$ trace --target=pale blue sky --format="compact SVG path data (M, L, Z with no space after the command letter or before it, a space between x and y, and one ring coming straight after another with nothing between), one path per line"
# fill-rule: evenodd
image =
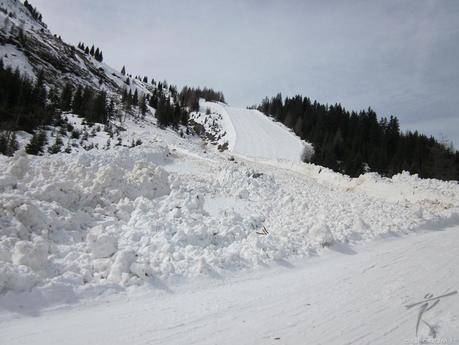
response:
M391 0L379 1L359 0L283 1L265 0L185 0L138 0L134 1L104 0L33 0L52 30L69 42L76 43L82 41L100 46L108 63L117 68L126 65L128 72L167 80L181 87L186 84L212 87L223 91L230 104L244 106L260 102L263 97L281 92L285 95L301 94L326 103L340 102L348 109L359 109L371 106L381 115L398 115L404 128L415 129L440 137L445 136L459 146L459 27L459 0Z

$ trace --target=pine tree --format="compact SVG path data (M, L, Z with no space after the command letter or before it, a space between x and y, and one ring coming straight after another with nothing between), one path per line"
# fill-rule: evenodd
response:
M141 98L140 103L140 110L142 115L145 116L145 113L146 115L148 109L147 106L147 102L146 97L144 94Z
M94 110L93 121L101 123L106 124L108 120L107 96L106 92L101 92L97 94L94 104Z
M59 135L56 135L56 138L54 144L48 148L48 152L51 154L56 154L60 152L63 145L63 142Z
M132 99L132 104L135 108L136 107L139 105L139 98L138 91L136 88Z
M94 56L95 53L95 49L94 44L91 48L90 53L91 56Z
M126 69L124 65L121 71L121 73L124 77L126 74Z
M26 152L29 154L34 155L38 155L42 154L44 149L44 144L45 146L47 142L46 133L43 131L38 131L36 132L35 132L29 143L26 147Z
M66 83L63 89L60 100L60 106L62 111L70 111L72 107L72 102L73 88L71 84L70 83Z
M0 134L0 153L7 156L12 156L15 151L19 148L19 145L16 138L16 134L15 131L9 130L5 131L1 131Z
M83 89L81 85L79 85L74 95L72 105L72 109L75 114L82 115L83 103Z
M36 83L35 83L32 95L34 103L43 108L45 107L46 103L47 96L47 92L44 83L44 72L45 71L41 70L38 75L37 78Z

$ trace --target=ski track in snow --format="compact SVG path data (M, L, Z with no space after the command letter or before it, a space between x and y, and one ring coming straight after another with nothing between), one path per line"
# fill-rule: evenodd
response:
M277 159L300 160L304 150L304 146L299 139L289 132L281 128L271 121L267 117L256 110L252 110L240 109L228 107L227 111L237 134L236 146L232 150L237 153L254 157Z
M0 339L7 345L100 344L220 344L328 344L416 344L415 331L418 309L405 309L406 304L421 301L426 293L437 295L457 289L459 285L459 259L456 245L459 241L459 227L442 231L421 233L415 236L387 240L352 248L340 246L324 251L322 256L303 261L282 262L258 271L210 280L205 279L186 286L172 285L157 290L95 303L70 309L45 312L40 318L30 317L0 322ZM442 301L423 318L437 328L437 340L459 338L459 294ZM436 341L428 336L428 329L421 327L419 336L430 341Z
M220 121L221 131L226 133L224 139L229 143L229 149L232 153L253 158L280 159L292 161L301 161L305 155L310 156L312 150L311 146L303 141L298 137L289 129L283 125L274 121L257 110L245 109L232 107L221 103L205 102L201 102L200 105L203 112L208 109L214 114L219 114L222 118ZM201 116L196 120L205 125L206 116ZM206 118L211 119L212 115Z

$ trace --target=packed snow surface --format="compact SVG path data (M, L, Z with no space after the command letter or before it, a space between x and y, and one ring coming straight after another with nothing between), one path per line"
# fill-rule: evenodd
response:
M156 284L157 289L138 292L134 295L103 299L70 309L61 309L43 313L40 318L26 317L0 322L0 338L4 344L12 345L147 344L169 345L208 344L230 345L275 344L291 345L306 344L328 345L357 344L385 345L392 344L455 344L459 338L459 294L445 297L431 310L424 314L416 336L416 325L420 306L408 309L407 305L423 301L426 294L438 296L454 292L459 287L459 258L457 251L459 228L455 227L444 231L422 232L415 236L388 239L354 247L343 245L324 250L321 256L304 261L279 262L276 266L254 272L209 280L205 279L190 285ZM436 333L435 339L424 322L433 327Z
M220 129L220 145L227 141L229 150L233 153L250 157L266 158L271 159L282 159L294 161L301 161L311 155L312 151L312 147L295 135L292 131L282 124L277 122L256 110L247 109L232 107L222 103L208 102L200 102L201 114L195 115L194 119L198 121L207 128L212 127L215 123ZM201 113L208 112L207 116Z

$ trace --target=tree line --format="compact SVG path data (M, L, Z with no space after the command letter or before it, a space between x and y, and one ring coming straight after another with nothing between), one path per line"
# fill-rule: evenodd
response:
M0 58L0 153L10 155L18 148L14 133L20 130L33 133L43 126L56 125L60 120L62 111L71 111L84 118L89 122L106 124L114 111L114 100L109 101L105 92L99 92L88 86L73 87L69 82L60 91L53 86L47 92L43 71L39 72L35 81L20 73L18 69L13 71L10 67L4 67L3 60Z
M52 106L47 104L48 93L45 87L43 72L38 75L35 82L25 76L22 76L17 69L13 71L10 67L5 68L2 59L0 59L0 153L10 155L17 149L17 144L14 132L20 130L31 132L40 125L50 124L54 120L55 112Z
M427 136L416 131L401 132L398 118L394 116L378 118L377 114L370 108L358 112L346 110L341 104L325 105L301 96L287 97L283 99L281 93L269 99L265 98L258 107L260 111L291 128L300 138L313 144L315 152L312 158L313 163L327 167L350 176L355 177L367 171L377 172L382 175L390 177L405 170L424 178L436 178L444 180L459 180L459 153L450 146L437 140L431 136Z
M113 100L108 101L107 93L104 91L97 91L88 86L84 87L80 85L75 88L68 82L64 87L58 101L60 111L72 112L84 118L88 123L97 123L106 124L114 114L115 105Z
M181 106L188 107L192 111L199 111L199 99L203 98L208 101L214 101L221 102L225 103L225 98L223 93L219 91L216 91L210 88L196 88L185 86L181 91L179 95Z
M33 18L37 21L41 23L42 23L42 14L33 6L26 0L24 1L24 5L28 10Z
M170 126L177 129L179 125L186 126L188 123L189 113L180 103L177 96L176 88L172 86L168 88L163 88L164 83L159 82L158 85L151 94L139 94L137 87L134 92L130 89L123 89L122 101L127 111L131 110L133 108L137 108L144 117L148 110L148 106L155 109L155 118L157 119L159 126L164 127Z
M85 46L85 44L80 42L78 45L78 48L87 55L89 55L95 58L97 61L102 62L103 62L103 54L102 50L97 47L96 49L94 45L93 44L91 48L88 47L90 46Z

